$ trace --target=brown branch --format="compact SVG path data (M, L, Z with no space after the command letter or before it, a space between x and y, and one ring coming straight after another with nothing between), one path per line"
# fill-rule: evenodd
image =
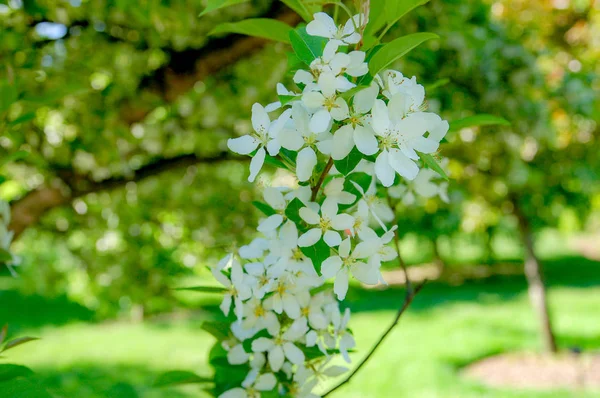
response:
M403 271L405 278L405 282L407 291L411 291L412 288L411 283L409 278L406 264L403 259L401 255L399 238L398 233L398 220L397 215L390 196L388 191L386 189L386 196L388 204L391 209L393 213L393 221L396 228L394 232L394 243L396 251L399 264Z
M323 183L325 178L329 172L333 165L333 159L330 157L328 161L315 186L311 188L312 192L311 199L311 201L315 201L316 198L320 188L321 187Z
M139 182L149 177L161 174L169 171L183 168L198 164L210 164L224 161L241 159L232 156L225 151L216 155L207 157L199 157L193 153L164 159L155 160L125 176L115 177L99 181L92 181L82 176L72 175L68 177L66 182L72 189L55 186L45 186L30 192L20 199L11 204L12 219L9 228L15 235L15 239L28 227L35 224L51 209L69 204L74 199L90 193L116 189L123 186L129 182Z
M142 81L142 87L146 87L147 91L158 95L167 102L172 102L190 90L196 83L216 73L263 48L269 41L261 38L232 35L225 38L212 40L204 48L170 53L171 59L168 65L156 71ZM152 109L142 109L133 102L126 102L121 109L121 118L129 124L140 122ZM281 8L278 6L275 12L269 12L278 20L295 27L301 20L300 16L286 7Z
M354 370L339 383L330 389L321 396L324 398L349 382L368 361L398 323L401 317L410 305L415 297L425 285L427 281L426 280L416 286L415 290L410 290L407 288L405 299L401 307L399 308L393 321L384 332L364 358L360 361Z

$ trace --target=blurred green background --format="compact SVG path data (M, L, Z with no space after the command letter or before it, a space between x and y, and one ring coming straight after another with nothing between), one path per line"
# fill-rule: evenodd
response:
M0 323L9 323L12 336L35 335L43 339L11 351L8 360L32 367L38 380L56 397L201 397L198 387L151 388L156 375L168 370L183 369L209 375L206 357L213 338L199 328L218 298L172 290L211 279L206 267L232 248L249 242L260 215L250 202L260 199L261 186L286 177L281 171L265 169L258 184L246 183L248 161L227 152L226 139L249 132L251 103L272 103L276 82L289 83L285 45L234 35L215 37L206 35L219 23L253 17L274 17L296 24L299 19L280 2L253 0L198 17L206 5L204 0L0 0L0 150L2 158L23 150L30 154L6 167L9 179L0 186L0 196L11 203L16 252L21 258L17 279L0 268ZM484 112L506 118L513 125L455 129L442 147L442 154L450 158L450 205L433 198L397 208L403 252L415 278L434 279L418 297L384 347L338 397L595 397L600 388L526 390L492 387L462 375L461 368L481 358L505 352L539 352L543 350L536 312L529 303L523 261L533 256L544 266L553 328L561 351L600 351L600 2L596 0L433 0L404 17L388 37L428 30L442 37L411 52L395 66L426 86L429 108L451 121ZM389 289L366 290L356 284L348 296L359 359L381 331L371 325L386 325L404 298L395 263L386 265ZM534 238L534 251L524 251L526 237ZM8 81L15 82L16 92L6 91Z

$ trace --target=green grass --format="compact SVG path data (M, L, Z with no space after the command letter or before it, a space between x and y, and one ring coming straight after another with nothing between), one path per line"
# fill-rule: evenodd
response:
M520 391L489 388L459 376L461 367L481 358L502 352L540 350L535 318L529 306L524 281L519 277L494 277L453 287L443 283L430 283L417 298L394 332L360 373L333 397L450 397L598 397L600 391ZM130 397L169 398L204 397L195 386L165 389L150 388L154 378L162 372L182 368L206 375L210 372L206 365L207 351L213 340L198 327L202 316L172 320L151 321L141 324L119 323L90 323L90 312L62 298L48 301L38 297L23 297L11 290L0 293L0 319L6 319L21 333L35 334L43 339L20 347L9 353L9 362L25 364L37 372L37 377L57 397L71 398ZM589 351L600 349L600 264L579 258L564 257L546 262L550 287L550 301L560 345L564 348L579 347ZM377 338L391 320L404 294L402 289L368 291L355 287L348 293L348 303L354 312L351 325L358 343L358 349L354 356L358 360Z

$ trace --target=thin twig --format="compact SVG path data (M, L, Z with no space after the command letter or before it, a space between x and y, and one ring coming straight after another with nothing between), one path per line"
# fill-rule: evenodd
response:
M418 284L414 290L409 290L407 289L405 298L403 304L399 309L392 323L388 327L371 349L363 359L358 364L354 370L343 380L322 395L323 398L327 396L349 382L367 362L373 355L377 349L391 332L398 323L400 318L412 302L414 298L424 286L427 281L426 280L419 284Z
M333 165L333 159L329 158L328 162L325 167L319 178L318 182L317 183L312 189L311 201L315 201L316 198L320 188L321 187L323 183L325 178Z
M403 259L401 255L400 249L400 245L398 233L398 221L395 209L392 202L389 192L386 191L386 196L388 204L391 209L393 213L393 221L396 228L394 232L394 242L397 254L399 264L403 271L405 279L405 284L408 292L410 292L412 289L411 283L409 278L406 264Z

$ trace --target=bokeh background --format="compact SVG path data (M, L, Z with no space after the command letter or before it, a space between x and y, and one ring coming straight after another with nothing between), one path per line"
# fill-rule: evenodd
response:
M198 328L218 297L173 290L211 280L206 268L229 250L251 240L260 214L250 203L260 198L261 186L286 176L267 168L257 185L246 183L248 161L227 152L226 139L249 132L251 104L273 102L275 83L286 82L286 46L235 35L207 36L217 24L252 17L275 17L294 25L300 19L279 1L253 0L198 17L206 5L204 0L0 0L0 151L3 157L25 150L29 154L6 167L9 179L0 186L0 196L11 203L16 254L22 259L15 276L0 268L0 323L9 323L12 335L33 334L43 339L11 351L9 359L32 367L39 379L55 397L203 397L198 387L152 388L156 374L180 368L209 375L206 357L213 338ZM387 34L391 37L419 31L433 31L441 37L409 53L395 67L426 85L428 106L451 122L478 113L494 114L510 121L512 126L454 127L441 152L450 159L449 205L433 198L397 207L403 252L414 280L431 279L384 347L338 397L592 397L600 395L600 366L594 353L600 350L600 4L599 0L433 0L409 14ZM528 261L544 268L551 325L562 357L593 365L576 370L573 381L564 385L536 380L539 386L505 385L507 375L496 385L488 379L515 371L503 361L474 377L463 369L483 358L504 353L542 353L549 348L540 325L540 309L530 304L523 264ZM347 297L354 315L352 326L359 345L357 360L381 333L375 326L390 322L403 297L403 280L394 263L386 266L387 289L367 290L356 284ZM16 81L18 101L14 104L4 88L7 81ZM573 370L559 360L559 375Z

